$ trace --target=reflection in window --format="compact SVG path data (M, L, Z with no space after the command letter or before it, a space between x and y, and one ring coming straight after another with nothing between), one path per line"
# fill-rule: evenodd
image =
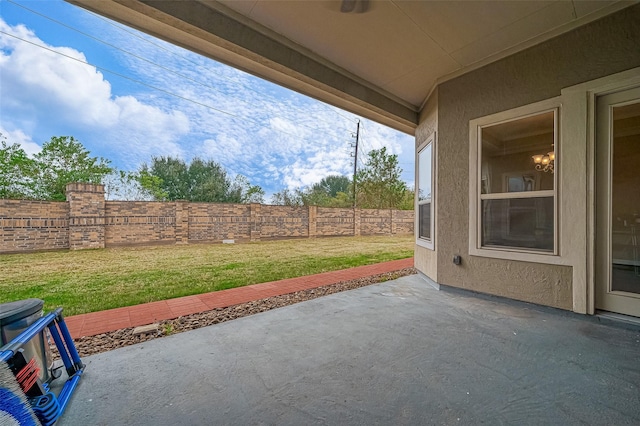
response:
M537 198L494 199L482 201L482 220L483 224L482 241L482 246L504 246L552 251L554 246L554 237L553 233L554 217L553 197L541 197Z
M519 248L553 252L555 245L555 163L556 123L557 109L491 125L480 127L480 149L479 188L481 204L480 221L480 239L482 247L496 247Z
M613 128L611 133L613 140L611 164L611 204L612 226L612 290L640 294L640 174L638 170L640 162L640 102L612 108Z
M418 186L417 190L418 198L418 238L425 240L430 241L432 237L432 143L429 143L426 147L421 150L418 155Z

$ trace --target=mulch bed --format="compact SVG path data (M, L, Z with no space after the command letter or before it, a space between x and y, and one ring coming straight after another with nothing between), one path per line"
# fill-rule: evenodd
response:
M168 335L191 330L243 317L339 292L358 288L373 284L395 279L404 276L416 274L415 268L407 268L401 270L338 283L316 288L258 300L223 308L219 308L204 312L158 322L157 327L145 333L134 334L134 328L127 328L93 336L81 337L74 340L80 356L87 356L147 341Z

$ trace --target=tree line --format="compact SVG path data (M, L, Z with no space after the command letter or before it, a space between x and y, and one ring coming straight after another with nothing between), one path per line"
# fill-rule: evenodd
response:
M93 156L81 143L71 136L53 137L42 145L41 151L31 157L17 144L10 144L0 133L0 198L64 201L66 184L72 182L104 184L107 199L172 201L183 200L195 202L242 203L264 203L265 192L260 186L251 184L245 176L239 175L231 178L226 170L217 162L196 157L188 163L181 159L168 156L153 157L149 164L143 163L137 171L116 170L108 159ZM385 208L413 209L413 193L400 178L401 170L398 165L397 155L391 155L384 149L369 151L365 165L357 172L355 182L346 176L336 175L327 176L317 183L305 188L285 189L274 194L271 199L271 204L296 206L311 205L333 207Z
M401 180L402 170L399 166L397 155L388 153L385 146L378 150L373 150L368 153L364 166L355 175L355 187L353 180L341 175L331 175L324 178L319 182L308 187L291 190L285 189L273 195L272 204L299 206L315 205L325 207L351 207L355 205L360 208L378 209L391 208L406 210L414 210L414 191L408 188L405 182Z

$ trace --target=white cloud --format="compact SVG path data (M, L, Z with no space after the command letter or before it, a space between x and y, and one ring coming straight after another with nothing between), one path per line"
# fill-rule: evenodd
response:
M215 139L208 139L203 142L202 147L202 153L205 158L214 158L218 163L225 164L233 163L243 156L245 150L239 140L228 134L221 134Z
M17 129L12 131L7 130L0 125L0 132L6 139L8 144L19 144L26 153L26 154L31 156L41 151L41 146L31 140L32 139L21 130Z
M3 121L13 122L4 124L22 128L28 131L52 122L56 129L63 129L62 134L74 134L78 132L94 135L81 141L90 148L103 151L110 150L125 163L129 164L148 157L150 152L173 155L183 153L175 140L189 131L188 117L183 112L162 109L142 102L132 96L113 96L111 85L95 67L83 64L69 58L87 61L83 53L68 47L54 47L41 40L30 30L23 25L11 26L0 18L0 29L25 41L0 33L0 73L2 77L0 96L3 100ZM45 46L49 51L35 45Z
M155 155L175 155L188 160L196 156L213 159L221 164L233 175L237 173L247 176L252 183L261 185L268 193L312 184L331 174L352 175L351 134L356 131L355 115L321 103L146 35L132 36L133 29L121 30L99 18L64 4L72 13L83 14L77 20L82 30L123 48L146 61L116 50L110 52L126 69L121 73L180 96L186 100L138 85L135 96L114 96L113 91L120 80L111 77L111 84L99 70L0 36L0 70L3 74L2 101L8 92L29 94L17 97L12 109L23 113L10 127L23 128L26 133L48 119L52 110L55 119L66 121L71 130L80 127L95 135L95 145L104 148L100 155L110 158L120 167L133 167ZM385 146L391 152L399 155L402 168L411 171L402 175L406 180L413 179L413 166L402 164L413 162L413 138L367 120L363 120L360 158L365 159L367 151ZM10 27L0 20L3 31L13 32L40 44L45 44L25 27ZM5 67L20 65L11 75L12 88L5 91ZM30 70L37 67L46 72L46 85ZM83 53L68 48L64 51L74 57L84 58ZM162 68L151 63L162 64Z

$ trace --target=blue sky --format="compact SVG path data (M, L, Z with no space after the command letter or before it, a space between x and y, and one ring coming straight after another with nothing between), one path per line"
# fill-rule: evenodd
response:
M72 135L96 156L108 157L118 169L135 170L154 156L178 156L188 161L195 156L213 160L224 166L232 177L239 173L266 190L267 196L284 188L291 189L312 184L331 174L351 175L353 170L350 144L359 117L154 38L59 0L37 1L0 0L0 132L12 143L20 143L28 153L34 153L52 136ZM403 179L412 187L414 179L414 138L368 120L362 120L359 168L368 151L385 146L399 158Z

